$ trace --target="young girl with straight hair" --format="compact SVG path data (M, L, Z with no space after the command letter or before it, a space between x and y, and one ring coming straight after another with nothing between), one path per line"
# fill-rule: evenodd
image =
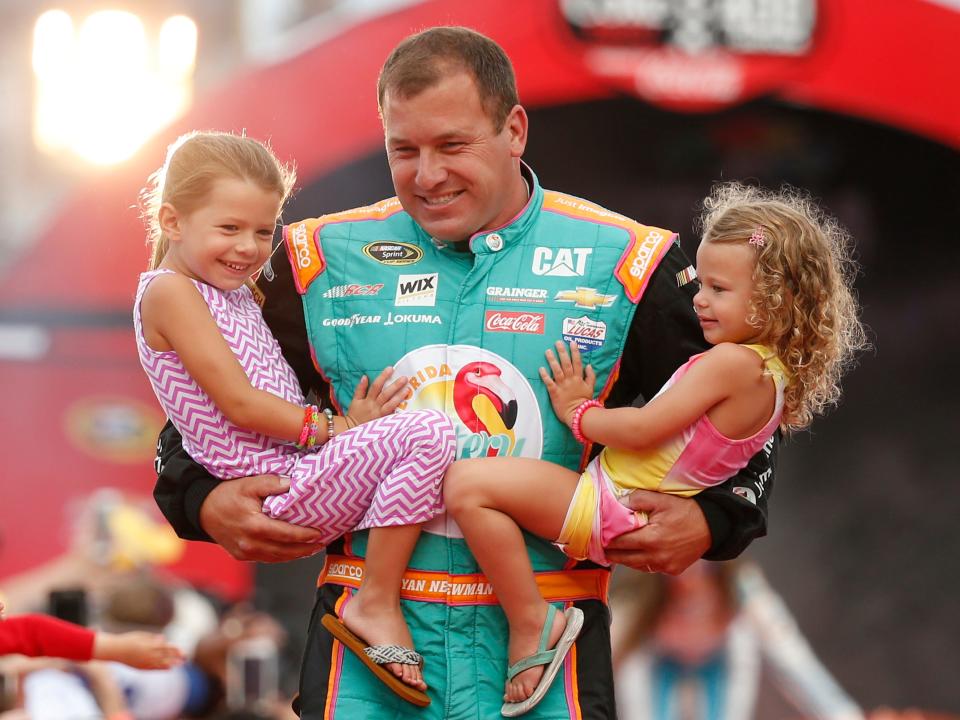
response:
M646 406L606 409L595 397L595 376L574 342L545 352L550 371L540 368L555 412L580 442L606 446L581 475L550 463L518 457L457 461L446 474L444 492L448 507L495 591L510 624L509 660L503 715L512 716L524 713L541 700L579 631L580 616L575 607L560 615L539 596L519 528L555 541L571 557L608 565L604 549L613 538L647 524L646 515L630 510L619 501L636 488L689 496L734 476L779 428L787 432L799 430L840 398L840 377L866 340L851 287L855 269L849 255L849 238L839 225L800 192L787 189L777 193L733 183L716 186L706 201L696 270L701 287L692 302L706 340L714 347L683 364Z
M266 146L253 139L226 133L204 132L185 135L170 147L164 166L153 175L143 197L153 250L149 271L141 275L133 310L139 357L161 405L182 436L185 450L213 475L223 480L270 473L289 478L289 491L265 499L264 510L271 517L322 530L324 546L351 529L370 529L366 571L360 588L343 609L342 620L331 618L340 633L353 639L358 656L394 691L416 704L428 704L418 656L399 606L400 582L423 523L443 511L440 481L455 452L455 437L451 421L441 412L429 410L393 414L405 390L406 378L391 379L392 368L385 369L372 383L362 378L345 415L306 403L297 379L261 315L249 280L269 259L278 218L295 180L293 169L283 166Z

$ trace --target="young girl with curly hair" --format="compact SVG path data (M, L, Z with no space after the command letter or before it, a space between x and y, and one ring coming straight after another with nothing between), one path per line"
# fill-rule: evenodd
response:
M545 351L549 369L540 368L555 411L580 442L606 446L581 474L538 460L502 457L456 462L446 473L444 484L446 504L495 590L510 625L509 661L503 711L508 717L526 712L541 699L577 635L582 619L574 607L561 615L541 598L524 549L520 528L555 541L569 556L608 565L604 549L613 538L647 524L647 517L618 502L636 488L689 496L736 475L779 429L788 432L802 429L840 397L840 377L866 342L851 284L856 270L849 253L850 237L806 195L790 189L774 192L735 183L717 185L704 204L702 241L696 256L700 286L693 305L710 350L690 358L645 406L607 409L595 397L595 374L574 343Z

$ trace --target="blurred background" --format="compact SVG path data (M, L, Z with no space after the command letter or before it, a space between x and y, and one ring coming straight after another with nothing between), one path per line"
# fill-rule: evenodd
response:
M840 408L783 447L770 512L770 534L747 551L837 684L865 711L883 706L960 713L960 695L950 679L960 665L958 475L948 456L958 425L953 412L960 250L960 0L268 0L0 0L0 379L0 585L11 612L35 611L55 588L84 587L93 617L104 611L117 578L148 576L174 594L190 593L208 610L185 641L192 648L204 637L247 638L248 618L260 618L271 652L243 651L276 658L280 679L260 678L281 696L292 693L319 558L274 567L242 565L211 544L181 542L170 535L151 499L155 440L163 419L136 358L129 313L138 274L148 262L137 194L173 139L188 129L228 129L270 141L280 158L297 163L300 188L285 213L288 220L365 204L393 194L376 109L376 73L392 46L409 33L437 24L466 24L496 39L512 58L532 125L526 158L545 186L585 197L644 222L677 230L689 255L696 251L693 217L713 181L731 179L806 187L852 231L862 269L857 285L874 348L847 379ZM821 716L776 687L775 673L760 672L754 717L777 719ZM639 610L626 602L614 625ZM621 588L637 581L617 572ZM226 683L223 643L219 676Z

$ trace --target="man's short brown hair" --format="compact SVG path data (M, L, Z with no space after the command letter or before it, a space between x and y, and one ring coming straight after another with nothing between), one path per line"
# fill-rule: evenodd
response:
M497 132L501 131L511 110L518 102L515 76L511 62L501 47L491 39L469 28L452 26L431 28L405 38L392 52L383 65L378 80L378 105L382 118L384 97L388 89L402 97L409 98L438 83L445 77L455 72L465 71L471 74L475 80L481 101Z

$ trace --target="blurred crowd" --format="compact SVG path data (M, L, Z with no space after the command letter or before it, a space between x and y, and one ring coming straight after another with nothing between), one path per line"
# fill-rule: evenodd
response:
M78 660L10 654L0 657L0 720L172 720L191 718L222 720L288 720L295 717L290 705L297 686L298 658L284 654L289 638L279 620L247 603L229 603L212 593L192 587L163 569L180 543L152 507L127 500L114 491L98 491L79 512L71 546L65 554L20 575L0 580L0 600L6 608L5 623L29 613L53 616L113 637L163 637L184 659L165 669L141 669L135 660ZM759 567L748 561L717 563L700 561L677 577L617 569L612 590L614 660L619 720L769 720L758 700L762 684L776 688L795 715L782 716L794 720L958 720L952 716L922 710L864 709L835 680L803 636L784 601L768 583Z
M20 575L0 580L0 597L5 607L5 623L30 614L49 615L115 638L138 632L143 639L158 633L179 650L184 660L164 669L143 669L116 661L91 660L83 662L55 657L29 657L11 654L0 657L0 717L4 720L173 720L180 718L212 718L218 720L284 720L295 717L290 707L298 670L283 658L288 635L277 620L245 603L228 603L214 594L192 587L163 569L165 562L177 555L180 541L152 508L123 499L114 491L97 492L81 510L68 552Z

